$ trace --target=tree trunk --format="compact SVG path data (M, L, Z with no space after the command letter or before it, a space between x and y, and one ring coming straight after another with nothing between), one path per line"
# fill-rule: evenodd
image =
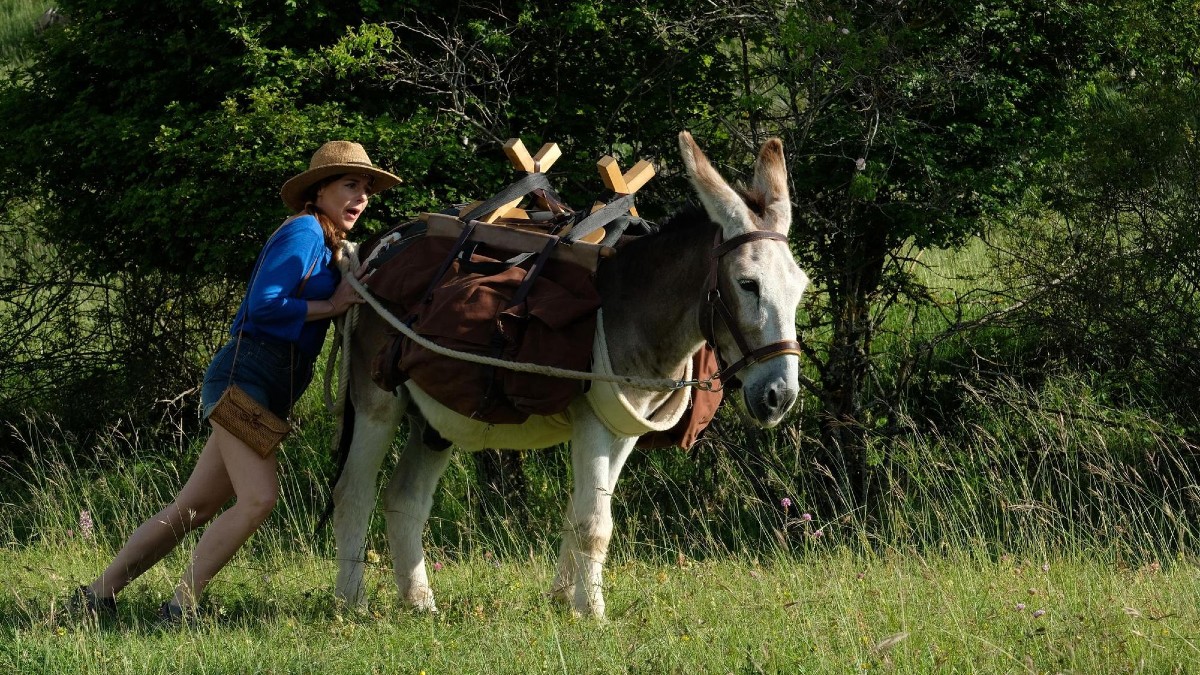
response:
M871 305L879 291L886 250L885 229L872 227L868 232L846 238L840 248L842 273L829 286L832 332L826 367L821 380L823 413L821 427L822 451L818 457L834 476L833 505L844 513L867 503L872 488L866 460L865 422L863 408L873 335Z

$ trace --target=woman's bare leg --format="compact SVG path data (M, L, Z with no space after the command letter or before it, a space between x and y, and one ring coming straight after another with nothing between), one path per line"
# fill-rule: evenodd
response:
M188 480L173 502L138 527L111 563L89 587L97 597L112 597L170 552L188 532L206 523L235 494L214 435L210 435Z
M208 526L196 546L191 563L185 571L177 587L172 603L184 608L193 606L211 580L268 517L276 504L279 492L276 456L273 454L265 459L218 424L213 424L215 438L237 501Z

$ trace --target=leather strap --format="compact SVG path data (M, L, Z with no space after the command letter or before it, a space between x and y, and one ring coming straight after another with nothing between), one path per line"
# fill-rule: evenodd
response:
M430 281L430 283L422 299L421 304L426 304L431 300L433 292L438 288L444 275L453 263L471 235L475 228L475 221L467 221L459 235L452 249L443 261Z
M554 247L558 244L558 237L552 237L547 242L528 271L519 287L510 300L509 307L514 307L524 303L536 280L543 271Z
M717 259L736 248L749 242L766 239L788 242L787 236L777 232L766 230L754 230L734 237L715 246L712 252L713 259Z
M722 242L719 230L710 257L710 269L706 285L706 301L700 317L701 331L706 341L717 353L718 360L723 366L716 376L722 384L722 388L727 384L732 386L737 372L757 362L789 354L803 356L798 341L787 340L774 342L755 349L750 348L732 313L724 301L719 288L719 261L721 257L743 245L754 241L769 240L788 242L787 236L774 231L754 230ZM726 365L716 341L716 322L718 318L724 323L743 357L733 364Z

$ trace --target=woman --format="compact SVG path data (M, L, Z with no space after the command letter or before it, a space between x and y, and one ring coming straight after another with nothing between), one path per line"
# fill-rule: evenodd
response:
M330 320L362 300L335 267L339 245L365 210L369 195L396 185L401 179L374 166L360 144L333 140L314 152L308 170L288 180L280 191L284 202L294 213L270 238L258 258L250 284L232 325L230 341L218 352L207 370L201 394L203 414L206 420L229 383L235 383L280 418L284 418L311 380L313 364L322 346ZM104 572L90 584L79 587L75 604L94 614L115 615L115 595L173 549L186 533L207 523L232 497L237 500L204 531L172 598L160 607L162 618L175 623L193 615L206 586L273 510L278 496L277 458L273 452L265 458L213 420L213 429L188 480L172 503L140 526Z

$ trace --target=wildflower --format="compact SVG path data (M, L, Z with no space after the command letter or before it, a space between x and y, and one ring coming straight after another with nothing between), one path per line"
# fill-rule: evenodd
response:
M1023 603L1018 602L1015 606L1016 611L1023 611L1026 607L1027 606Z
M812 520L812 515L809 513L803 513L800 517L801 521L808 522Z
M79 516L79 527L80 535L83 539L91 541L93 535L93 529L94 525L92 517L88 510L81 510Z
M1041 568L1043 572L1049 572L1050 568L1050 566L1048 563L1044 563Z
M793 502L787 497L783 497L780 501L781 507L786 511L789 509Z
M1046 613L1046 610L1042 609L1038 609L1033 612L1032 615L1034 618L1038 618L1042 616Z
M851 31L847 28L842 28L839 32L843 35L848 35Z
M819 529L813 532L811 536L814 538L819 538L823 536L823 530Z
M433 566L433 570L436 572L440 572L443 568L443 564L440 562L434 562Z
M855 161L856 170L861 171L865 170L866 166L866 162L865 158L859 158Z

